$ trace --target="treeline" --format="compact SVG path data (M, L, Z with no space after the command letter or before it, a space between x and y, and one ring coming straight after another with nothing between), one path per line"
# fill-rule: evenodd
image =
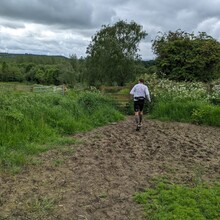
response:
M143 30L141 26L134 22L119 21L112 25L103 26L93 37L86 51L87 56L84 58L78 58L75 54L69 58L54 56L44 56L24 55L4 56L0 54L0 81L14 81L47 84L65 84L72 86L79 84L83 84L96 86L105 85L117 85L122 86L137 79L138 76L145 73L150 74L155 73L162 78L178 81L185 81L196 82L194 81L208 82L220 78L220 44L217 40L203 32L197 35L179 30L174 32L170 31L167 33L159 33L153 41L152 46L152 50L156 56L155 60L147 61L142 61L138 52L139 50L138 45L148 34Z
M91 83L90 78L90 71L88 67L88 63L87 58L79 58L75 55L70 56L70 58L55 56L35 55L25 54L27 55L17 54L0 54L0 82L20 82L41 84L48 85L56 85L65 84L71 87L75 86L76 84L95 85L99 85L98 79L94 81L96 83ZM136 70L140 73L145 73L148 67L153 65L154 61L136 61Z
M84 69L85 63L83 59L77 59L76 55L69 58L59 56L52 56L30 55L28 54L24 55L2 54L0 56L0 81L5 82L24 82L44 84L52 84L57 85L65 83L66 84L72 85L82 80L83 77L79 75L81 75L83 71L80 69Z

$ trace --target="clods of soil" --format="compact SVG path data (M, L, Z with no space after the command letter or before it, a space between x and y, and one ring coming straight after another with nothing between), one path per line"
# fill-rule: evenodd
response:
M134 193L142 191L151 185L153 179L164 177L174 182L192 184L198 181L220 181L220 128L193 125L184 123L162 122L155 120L145 120L140 131L135 131L134 118L130 116L123 121L98 128L86 133L77 134L72 137L78 139L74 145L49 151L34 159L36 165L30 165L17 175L0 174L0 219L11 220L41 219L54 220L129 220L140 220L145 219L142 207L133 200Z

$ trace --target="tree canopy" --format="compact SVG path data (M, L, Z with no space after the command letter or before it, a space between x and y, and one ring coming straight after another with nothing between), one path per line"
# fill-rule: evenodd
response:
M156 61L157 68L159 75L164 76L167 78L174 80L195 81L202 81L207 82L214 79L219 77L219 73L220 49L220 43L216 40L204 32L200 32L197 36L192 33L190 34L180 30L175 31L177 32L170 32L163 34L159 34L154 41L152 47L154 52L157 56Z
M95 34L92 38L92 40L87 49L87 56L88 71L88 81L92 84L100 83L101 84L111 84L124 85L124 83L134 78L135 70L135 61L139 59L140 57L138 53L138 45L140 41L146 37L147 33L143 31L141 26L134 22L128 23L124 21L119 21L112 26L108 25L102 26L101 30Z
M84 83L84 78L83 78L85 70L85 60L81 58L79 60L74 54L69 58L58 56L34 55L10 54L0 54L0 81L7 82L26 82L43 84L47 85L56 84L54 85L66 84L69 86L73 86L79 83Z

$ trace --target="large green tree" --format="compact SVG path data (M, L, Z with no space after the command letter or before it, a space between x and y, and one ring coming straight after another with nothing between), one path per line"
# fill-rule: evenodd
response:
M113 85L111 84L124 85L128 81L134 79L135 69L135 61L139 59L140 57L138 53L138 45L140 41L146 37L147 33L143 31L141 26L134 22L128 23L124 21L119 21L112 26L108 25L102 26L101 30L94 35L87 49L87 61L88 71L87 78L90 84L104 84Z
M198 81L202 81L207 82L213 79L220 77L218 69L219 69L220 53L220 43L216 40L210 36L203 32L199 33L198 35L190 34L180 30L175 31L177 32L170 32L163 34L159 34L154 41L152 47L154 52L157 56L156 61L157 68L159 75L164 76L167 78L175 80Z

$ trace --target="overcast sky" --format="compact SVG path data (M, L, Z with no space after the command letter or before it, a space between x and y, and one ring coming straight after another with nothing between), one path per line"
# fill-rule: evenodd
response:
M144 60L154 58L151 48L151 40L153 40L159 31L165 33L179 29L187 32L197 34L203 31L220 41L220 0L199 0L195 1L189 0L0 0L0 52L17 53L27 53L53 55L63 55L67 57L74 54L78 57L82 56L86 57L86 48L89 44L93 35L104 25L113 24L119 20L124 20L128 22L133 21L143 26L143 28L148 34L145 40L141 42L139 46L141 55Z

